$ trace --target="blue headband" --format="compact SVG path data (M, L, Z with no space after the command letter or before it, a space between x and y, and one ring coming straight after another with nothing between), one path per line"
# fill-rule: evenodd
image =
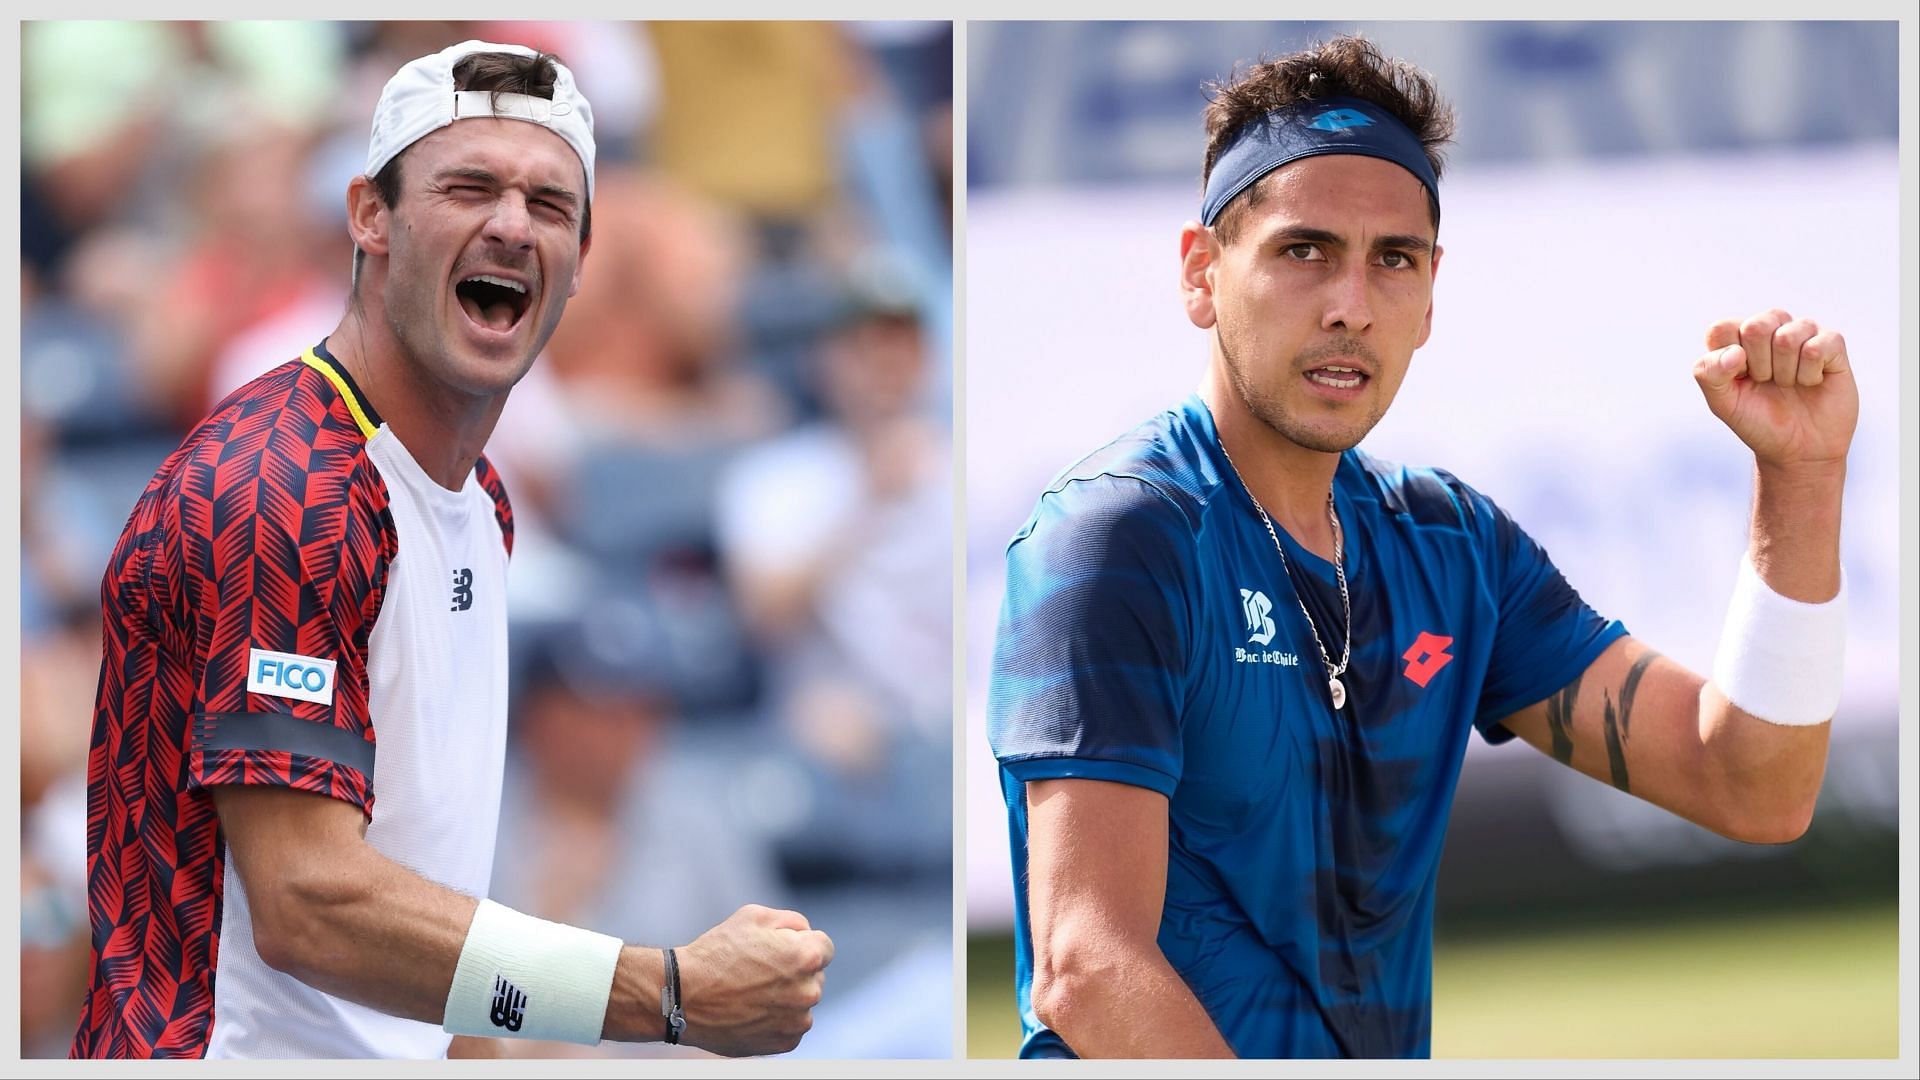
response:
M1273 170L1301 158L1323 154L1355 154L1380 158L1402 166L1422 182L1437 207L1437 179L1421 142L1407 126L1374 103L1348 97L1330 97L1283 107L1244 125L1216 161L1206 183L1201 216L1202 223L1211 227L1230 201Z

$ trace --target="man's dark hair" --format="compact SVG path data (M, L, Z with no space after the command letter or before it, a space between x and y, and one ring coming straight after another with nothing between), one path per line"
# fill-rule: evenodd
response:
M455 65L452 73L455 89L461 91L485 91L493 94L514 93L551 99L558 74L555 55L543 52L533 56L499 52L470 54ZM403 150L386 163L372 180L384 204L390 208L397 205L402 187L400 168L407 151ZM584 244L591 236L591 200L582 205L580 239ZM364 253L356 248L354 266L355 292Z
M1455 117L1452 107L1442 99L1430 76L1408 61L1385 57L1374 44L1361 37L1344 35L1274 60L1263 60L1242 73L1207 86L1210 99L1204 113L1207 145L1202 177L1202 187L1235 135L1248 123L1282 107L1337 96L1356 98L1376 104L1406 125L1420 141L1437 179L1445 168L1442 148L1454 137ZM1264 177L1230 201L1216 219L1213 229L1223 243L1234 242L1246 212L1261 202ZM1438 229L1440 211L1436 196L1427 193L1433 226Z

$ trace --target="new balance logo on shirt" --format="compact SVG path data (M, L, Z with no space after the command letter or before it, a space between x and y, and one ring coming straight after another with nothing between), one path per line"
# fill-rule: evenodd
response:
M523 1025L525 1008L527 1001L526 995L501 975L496 974L495 991L489 1016L492 1025L517 1033Z
M470 568L461 568L453 573L454 589L451 611L458 612L469 610L473 603L473 591L472 587L473 573Z

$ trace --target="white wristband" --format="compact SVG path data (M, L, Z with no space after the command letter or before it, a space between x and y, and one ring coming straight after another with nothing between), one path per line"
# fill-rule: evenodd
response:
M1771 724L1796 726L1817 724L1830 720L1837 710L1842 687L1846 621L1846 591L1843 571L1839 593L1826 603L1804 603L1777 594L1761 580L1749 557L1743 559L1713 668L1713 682L1736 707Z
M600 1041L622 941L617 938L533 917L482 898L471 925L459 959L446 1006L443 1028L453 1034L565 1041L594 1045Z

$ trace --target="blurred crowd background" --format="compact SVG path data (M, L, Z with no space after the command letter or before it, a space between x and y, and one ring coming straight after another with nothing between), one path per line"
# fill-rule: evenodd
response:
M1517 741L1497 749L1472 738L1438 882L1434 1049L1439 1057L1873 1057L1897 1054L1897 855L1900 626L1899 399L1911 389L1899 362L1898 52L1894 22L973 23L968 26L966 792L970 1052L1005 1057L1017 1049L1010 937L1013 895L1004 810L983 717L1006 545L1055 473L1197 387L1206 341L1184 318L1176 288L1178 229L1199 211L1203 86L1241 64L1354 30L1430 71L1459 112L1459 138L1448 154L1433 333L1366 449L1386 459L1446 468L1495 499L1538 539L1592 606L1695 671L1709 670L1746 532L1752 456L1706 410L1689 372L1711 322L1780 306L1845 332L1863 401L1847 479L1843 554L1851 593L1846 688L1813 829L1795 845L1756 848L1724 840L1561 766Z
M142 485L191 424L229 390L323 338L343 311L352 248L343 225L346 182L363 167L374 99L401 63L466 38L516 42L558 53L594 105L599 150L594 235L582 286L542 359L512 397L488 449L514 499L512 743L494 896L523 910L656 945L683 944L747 901L800 909L839 944L825 1000L801 1056L948 1056L951 1048L951 28L949 23L135 23L26 23L22 29L22 1052L64 1056L82 994L85 953L85 761L99 660L98 589L106 558ZM521 1045L515 1051L563 1055L579 1048ZM604 1054L668 1052L607 1045Z

